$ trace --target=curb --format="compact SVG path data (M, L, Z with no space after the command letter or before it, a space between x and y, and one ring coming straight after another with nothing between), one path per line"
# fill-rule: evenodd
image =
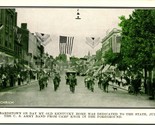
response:
M0 88L0 92L4 92L8 91L21 87L28 85L30 85L38 81L39 80L34 80L30 82L30 84L25 82L24 84L23 82L23 84L11 87L4 88Z

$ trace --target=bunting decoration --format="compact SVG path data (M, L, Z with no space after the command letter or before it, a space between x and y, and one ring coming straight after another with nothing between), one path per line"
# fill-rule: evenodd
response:
M94 49L100 42L100 38L98 36L97 38L93 37L86 37L86 44L87 44L92 48Z
M59 43L59 48L60 54L67 54L71 55L73 46L74 37L62 36L60 36Z
M36 37L41 44L41 45L45 46L52 41L50 35L48 34L40 33L36 32Z

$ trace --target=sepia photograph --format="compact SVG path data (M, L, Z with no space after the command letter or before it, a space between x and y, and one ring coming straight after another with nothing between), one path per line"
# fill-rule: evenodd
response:
M155 102L154 98L155 94L155 25L155 10L151 8L118 8L64 7L50 8L36 7L26 8L18 7L4 8L0 8L0 108L9 107L64 107L101 107L99 108L107 107L155 107Z
M155 123L155 67L155 49L154 45L155 33L155 0L116 0L90 0L92 1L85 0L81 1L63 0L52 1L48 0L27 1L21 0L2 0L0 4L0 120L0 124L47 124L114 124L150 124Z

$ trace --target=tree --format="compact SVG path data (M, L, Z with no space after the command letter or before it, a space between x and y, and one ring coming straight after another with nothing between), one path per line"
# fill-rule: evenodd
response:
M65 54L60 54L54 59L61 61L65 63L67 62L67 55Z
M124 62L133 72L137 73L137 71L142 71L143 68L145 71L145 92L147 92L146 80L147 76L147 71L151 72L155 65L155 49L154 45L155 41L155 10L150 10L152 9L146 10L141 10L140 9L133 11L133 12L130 16L129 14L129 18L127 19L123 16L119 17L121 21L119 25L122 29L122 33L121 34L122 38L121 45L121 51L122 57L120 61L120 62Z
M99 66L104 64L103 63L102 57L103 59L102 54L102 49L98 49L100 50L96 51L96 55L95 59L96 59L95 65Z
M110 50L106 51L104 57L106 65L107 64L111 64L112 65L116 64L118 59L118 55L114 53L113 53L112 49L108 49Z

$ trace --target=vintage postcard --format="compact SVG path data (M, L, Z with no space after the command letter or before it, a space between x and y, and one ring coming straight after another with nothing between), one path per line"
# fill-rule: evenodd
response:
M155 55L154 57L155 49L154 45L155 33L155 9L151 6L145 6L136 4L127 8L126 4L106 6L84 4L84 6L79 4L74 6L75 3L69 6L60 6L60 3L56 6L41 6L38 2L39 6L30 6L26 4L26 6L19 4L19 6L4 5L0 7L0 116L2 119L1 123L105 123L153 123L155 114ZM138 118L142 119L139 122Z

